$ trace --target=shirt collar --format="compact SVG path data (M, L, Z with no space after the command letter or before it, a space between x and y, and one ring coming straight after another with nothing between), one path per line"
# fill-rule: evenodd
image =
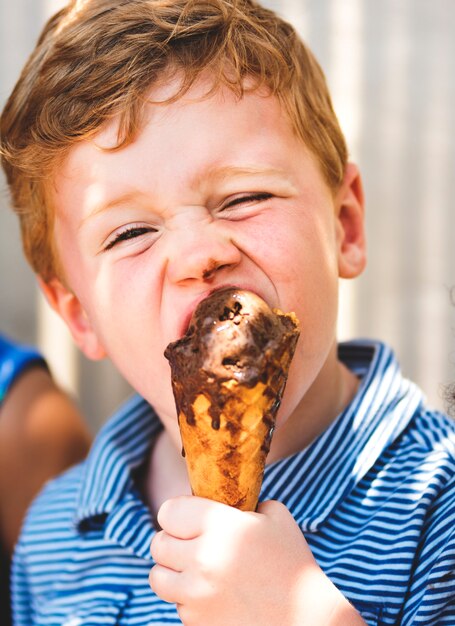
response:
M371 468L383 452L400 434L406 427L423 401L422 393L414 384L403 378L393 352L383 343L358 341L339 345L339 357L361 380L357 394L351 403L324 432L303 451L266 467L260 500L278 499L285 504L304 531L313 532L354 488Z
M374 464L383 451L405 428L422 402L422 394L416 386L402 377L396 360L391 350L382 343L358 341L339 345L339 358L362 380L355 398L323 434L300 453L279 461L266 467L260 500L277 499L285 503L304 531L314 531L349 493ZM129 499L134 488L132 472L145 461L153 439L162 427L158 417L150 405L137 395L127 402L100 431L86 460L75 521L79 528L88 520L112 513L122 500Z
M132 396L101 429L96 438L84 465L82 483L75 519L76 527L92 519L109 514L126 494L133 490L133 472L145 461L154 437L162 429L162 425L152 407L139 396Z

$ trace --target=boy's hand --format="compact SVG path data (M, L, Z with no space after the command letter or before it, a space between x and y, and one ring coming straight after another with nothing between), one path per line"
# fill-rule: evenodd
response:
M185 626L275 626L280 623L289 626L359 626L364 624L363 620L325 575L317 564L297 524L287 509L278 502L270 501L260 505L258 513L243 512L225 505L198 497L184 496L165 501L158 514L158 521L162 529L154 538L151 545L151 554L157 564L151 570L149 580L151 587L163 600L177 604L180 617Z

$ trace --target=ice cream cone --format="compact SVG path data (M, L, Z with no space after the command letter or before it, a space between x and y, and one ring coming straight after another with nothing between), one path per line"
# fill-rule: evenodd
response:
M273 311L257 296L249 292L229 289L217 292L201 303L195 313L187 335L180 340L169 345L165 353L171 364L172 380L184 453L193 494L222 502L240 509L252 511L256 509L277 412L285 386L290 364L298 337L297 321L294 315Z

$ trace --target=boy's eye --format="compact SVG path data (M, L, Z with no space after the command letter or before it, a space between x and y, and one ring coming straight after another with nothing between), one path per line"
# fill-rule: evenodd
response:
M219 208L220 212L227 211L236 207L240 205L246 206L260 202L271 198L273 194L265 192L261 192L259 193L255 193L237 196L228 201Z
M111 249L121 242L137 238L145 234L150 233L154 233L158 230L150 226L140 225L131 225L115 232L108 240L104 247L104 251L107 251Z

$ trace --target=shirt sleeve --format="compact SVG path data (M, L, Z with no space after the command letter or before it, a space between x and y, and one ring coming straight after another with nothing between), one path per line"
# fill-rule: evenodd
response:
M422 547L416 558L416 562L408 600L405 604L403 617L400 623L404 626L453 626L455 622L455 482L453 473L446 487L428 513L428 520L422 543Z

